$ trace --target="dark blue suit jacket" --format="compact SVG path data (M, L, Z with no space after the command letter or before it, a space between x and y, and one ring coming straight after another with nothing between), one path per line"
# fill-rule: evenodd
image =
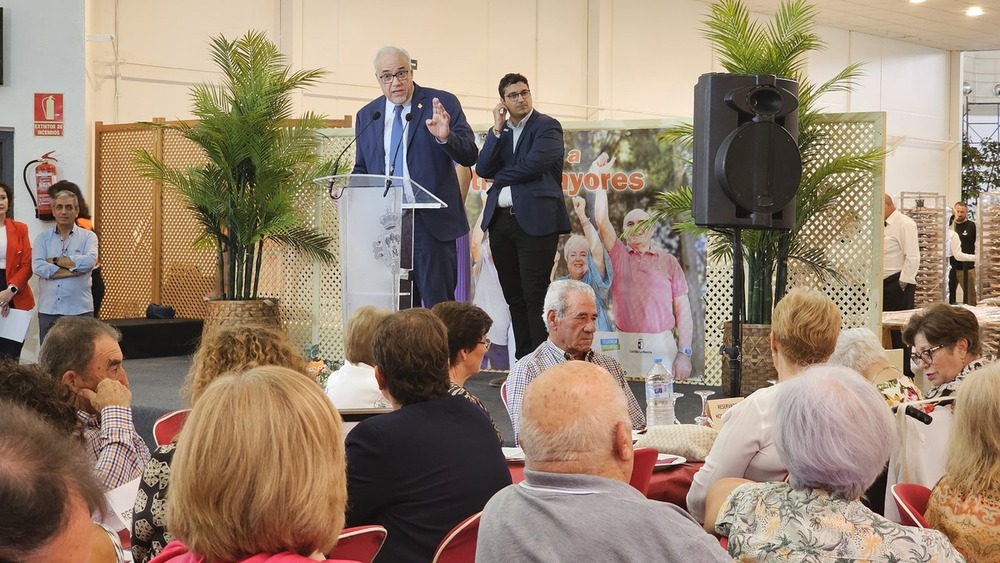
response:
M492 132L488 132L476 165L476 172L481 178L493 179L494 183L488 194L483 215L482 228L487 231L497 206L500 189L505 186L511 186L514 213L518 224L528 235L537 236L570 232L570 224L562 189L562 175L565 150L561 124L553 118L535 111L529 117L519 138L516 153L513 149L513 132L505 125L499 138Z
M477 153L474 134L467 121L458 99L448 92L415 85L411 103L411 119L406 129L406 157L410 178L442 200L448 207L435 210L421 210L416 214L418 227L426 229L439 241L455 240L470 231L453 163L469 166L475 164ZM385 120L393 117L385 115L386 96L381 96L364 106L356 115L356 131L361 132L366 125L371 125L357 140L354 174L386 174L384 142ZM449 113L451 132L447 144L440 144L427 129L425 121L433 115L432 100L437 97ZM382 114L375 123L371 123L375 111Z
M511 483L511 476L487 414L462 396L445 395L436 399L405 406L394 412L370 418L358 424L346 438L348 494L346 527L378 523L389 532L375 562L430 562L437 546L447 533L465 518L482 510L488 500L498 491Z

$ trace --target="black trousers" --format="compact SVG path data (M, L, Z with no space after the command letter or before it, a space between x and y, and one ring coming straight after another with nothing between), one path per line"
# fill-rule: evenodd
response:
M490 249L497 269L499 281L506 301L509 307L515 342L515 357L519 359L531 352L547 339L547 332L542 316L545 295L549 284L553 260L558 244L558 234L535 236L525 233L509 208L498 208L489 226Z
M949 270L949 304L956 304L957 296L957 289L960 284L960 279L963 290L963 299L965 304L970 304L974 305L976 303L970 303L970 293L968 288L973 279L968 275L969 270L960 269L951 263Z
M900 274L898 273L883 279L883 311L895 311L913 309L915 304L915 284L908 284L905 291L899 285ZM889 330L893 348L901 348L904 352L903 372L912 379L913 375L911 364L909 360L911 349L904 345L900 330Z

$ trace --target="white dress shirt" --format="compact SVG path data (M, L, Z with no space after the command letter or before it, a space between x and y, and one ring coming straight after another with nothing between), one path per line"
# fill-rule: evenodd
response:
M516 155L516 150L520 135L523 131L525 126L533 112L533 108L529 113L522 118L516 126L508 119L504 127L512 130L513 137L512 149ZM514 206L510 186L504 186L501 191L498 197L498 206L505 208Z
M960 235L952 229L948 229L949 237L947 242L948 244L948 256L952 257L961 262L975 262L975 255L962 252Z
M883 280L897 273L900 273L900 281L909 284L916 284L916 275L919 267L920 257L916 224L912 219L895 210L885 221L883 249Z

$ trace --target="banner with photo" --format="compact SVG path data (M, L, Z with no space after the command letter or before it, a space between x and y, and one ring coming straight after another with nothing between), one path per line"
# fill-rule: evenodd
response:
M593 349L617 357L631 377L642 377L659 357L670 370L687 370L684 360L674 363L678 352L691 348L691 375L696 378L704 373L704 306L705 238L681 235L665 220L652 229L623 239L623 233L645 218L658 193L690 184L690 151L677 145L658 142L658 135L668 123L628 127L596 127L591 121L578 128L564 125L565 153L563 188L573 232L560 238L558 253L553 257L552 280L570 277L590 284L598 296L598 322ZM506 370L513 360L509 317L489 251L488 238L480 227L481 208L490 182L473 175L466 205L472 227L469 243L472 263L471 300L488 312L495 322L488 335L493 344L482 367Z

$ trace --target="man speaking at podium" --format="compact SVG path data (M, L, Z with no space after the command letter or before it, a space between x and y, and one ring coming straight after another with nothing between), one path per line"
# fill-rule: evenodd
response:
M380 49L374 56L375 74L384 95L365 105L356 115L357 147L353 174L383 174L408 178L447 204L446 208L413 210L413 264L406 264L407 251L403 249L402 268L411 267L412 305L430 307L440 302L453 300L457 277L457 256L455 240L470 231L453 163L474 166L478 154L473 131L469 126L458 99L449 92L419 86L414 83L409 53L401 48L388 46ZM411 196L413 187L407 182L404 186L404 202ZM409 223L404 219L404 230Z

